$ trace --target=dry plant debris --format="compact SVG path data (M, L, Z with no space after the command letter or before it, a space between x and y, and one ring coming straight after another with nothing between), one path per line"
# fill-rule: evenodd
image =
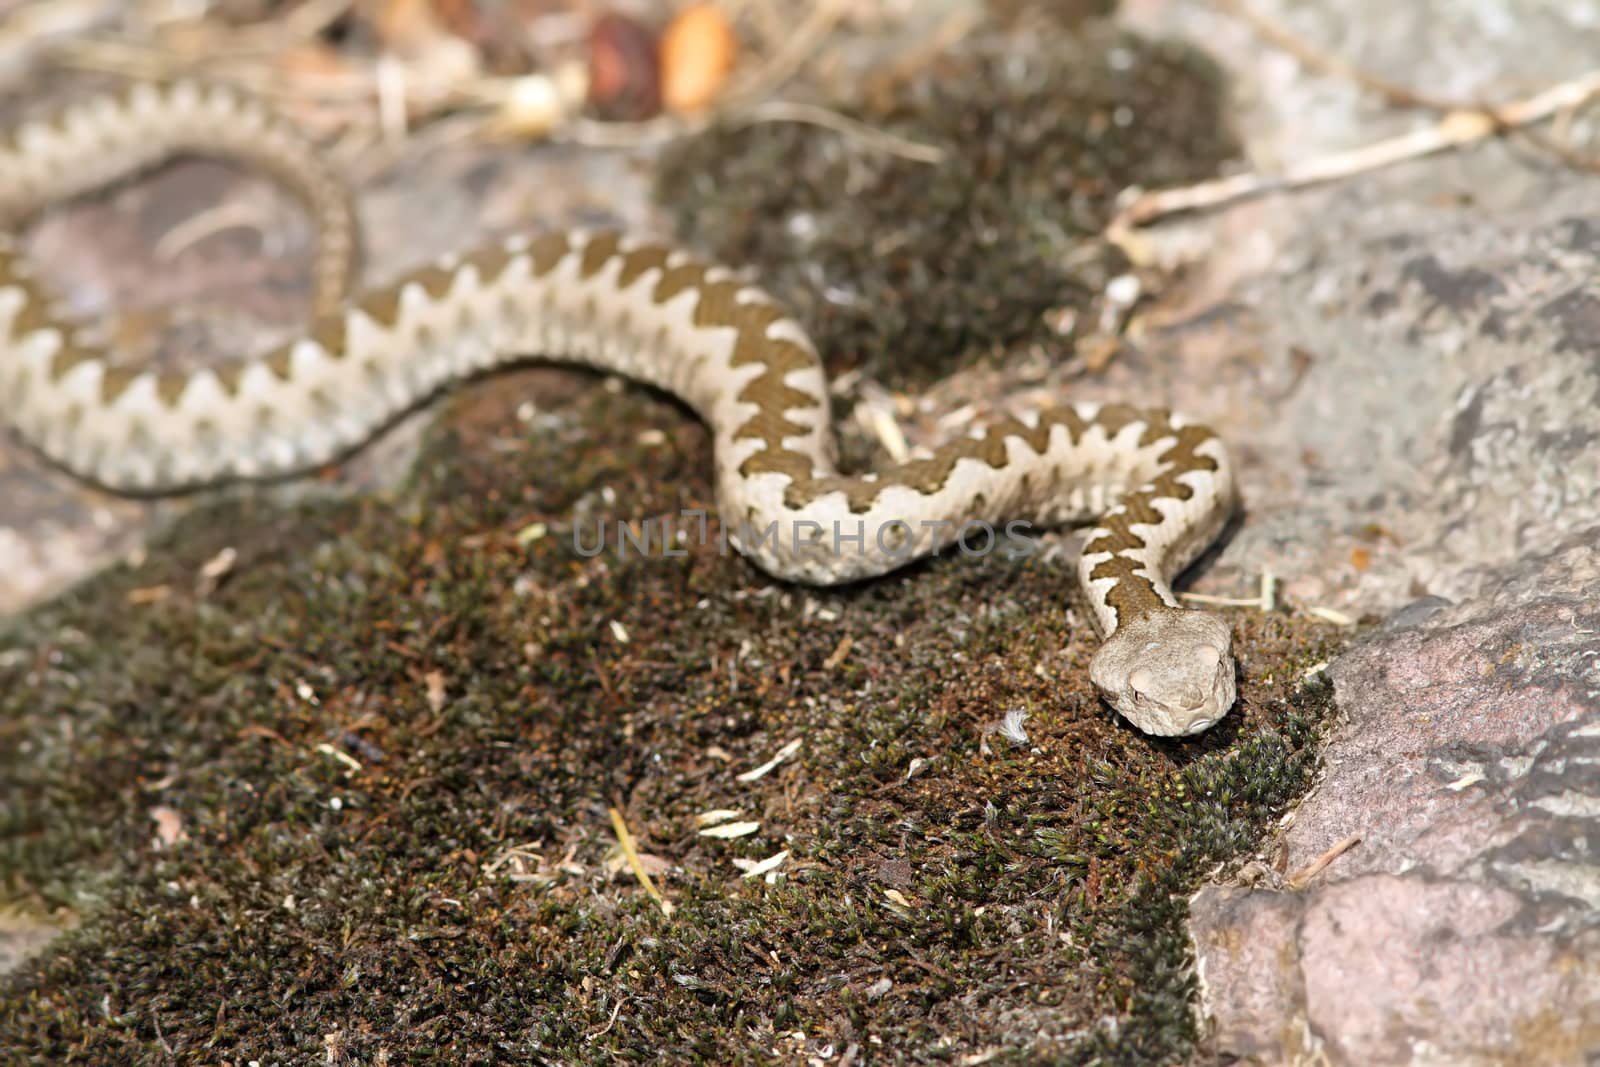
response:
M1250 197L1333 181L1503 135L1516 134L1573 167L1600 173L1600 162L1530 129L1539 123L1573 113L1600 95L1600 68L1549 86L1533 95L1505 104L1447 100L1376 76L1347 61L1326 52L1250 8L1244 0L1217 0L1218 4L1252 26L1269 43L1285 51L1312 70L1351 81L1398 108L1423 108L1441 113L1434 125L1329 155L1297 161L1277 172L1251 172L1201 182L1193 185L1145 192L1134 190L1105 231L1106 239L1122 248L1135 263L1153 262L1157 255L1136 230L1173 215L1218 208Z

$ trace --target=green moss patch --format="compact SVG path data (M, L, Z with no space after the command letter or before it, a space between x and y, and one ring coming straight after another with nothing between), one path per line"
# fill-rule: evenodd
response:
M1095 303L1107 280L1128 269L1121 254L1096 239L1113 215L1117 193L1131 185L1153 188L1210 178L1238 150L1224 123L1225 93L1214 65L1193 50L1099 27L1076 36L1057 31L977 37L915 76L865 100L842 102L837 109L870 126L944 151L937 165L904 158L866 141L807 124L769 123L722 128L686 142L663 159L658 189L677 215L680 233L729 262L760 264L762 283L806 324L835 372L854 366L899 385L920 385L1004 347L1032 342L1063 358L1080 336L1096 330Z
M139 570L117 570L30 618L6 637L0 718L17 743L1 755L0 853L10 897L82 919L50 952L8 979L0 1003L6 1049L59 1062L158 1062L166 1054L221 1063L267 1058L487 1062L498 1055L730 1063L853 1045L880 1062L933 1062L987 1048L1070 1059L1181 1049L1190 1036L1181 895L1208 866L1248 843L1306 781L1317 702L1296 708L1291 683L1247 676L1242 710L1198 743L1152 742L1113 720L1082 681L1088 653L1061 610L1071 569L1041 560L943 559L855 590L828 592L780 587L710 546L671 559L573 550L573 515L642 520L708 504L706 435L668 403L595 389L567 416L519 434L506 389L473 395L482 431L442 431L412 486L394 500L278 507L237 500L194 513ZM611 871L610 806L621 810L676 912L668 919L628 873ZM1288 619L1251 622L1245 647L1273 661L1321 651ZM731 841L701 836L696 815L729 808L761 828ZM234 571L215 593L196 595L194 574L225 545L238 552ZM759 861L787 849L776 884L745 876L733 859ZM797 756L754 782L738 779L797 738ZM1011 708L1027 711L1023 745L993 730ZM158 811L178 818L182 840L160 843Z

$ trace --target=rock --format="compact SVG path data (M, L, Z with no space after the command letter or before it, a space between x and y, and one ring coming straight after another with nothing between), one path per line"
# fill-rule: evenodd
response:
M1592 282L1600 268L1600 226L1592 220L1592 179L1501 141L1220 212L1206 221L1218 245L1205 271L1215 308L1228 308L1229 349L1258 368L1253 397L1230 396L1250 513L1225 556L1272 569L1292 601L1385 620L1329 667L1344 722L1327 741L1324 776L1265 857L1280 872L1300 872L1350 834L1361 839L1314 876L1209 886L1192 898L1191 927L1212 1054L1266 1063L1582 1064L1600 1045L1600 831L1600 309ZM1383 78L1466 99L1522 97L1591 67L1595 31L1553 10L1534 18L1518 4L1309 5L1260 0L1250 10ZM1245 22L1185 5L1137 0L1131 13L1145 24L1206 39L1236 76L1252 158L1304 161L1432 124L1438 116L1367 108L1355 83L1310 72L1263 47ZM1454 34L1464 18L1484 32Z
M1483 577L1480 596L1405 626L1392 626L1341 658L1332 668L1338 701L1350 718L1331 744L1327 777L1300 808L1285 837L1287 868L1302 868L1347 832L1362 839L1305 892L1209 886L1194 898L1191 916L1207 1010L1215 1019L1218 1051L1277 1063L1320 1053L1333 1063L1582 1063L1584 1050L1600 1047L1600 868L1594 864L1594 819L1600 812L1600 610L1592 595L1600 579L1600 528L1592 526L1545 554Z

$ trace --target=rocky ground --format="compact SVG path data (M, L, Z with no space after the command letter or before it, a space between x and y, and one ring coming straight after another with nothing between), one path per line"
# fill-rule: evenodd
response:
M1291 587L1386 619L1331 666L1340 721L1324 753L1324 776L1288 821L1276 854L1279 868L1297 871L1340 843L1359 840L1306 886L1254 869L1196 895L1190 920L1214 1050L1268 1062L1583 1063L1600 1045L1600 936L1594 924L1600 877L1594 858L1600 697L1600 342L1593 284L1600 250L1590 209L1593 179L1514 139L1411 164L1241 213L1224 232L1242 238L1230 255L1263 263L1228 298L1293 383L1272 396L1257 444L1284 461L1274 503L1255 509L1234 548L1281 567ZM1587 71L1600 28L1581 5L1427 3L1414 5L1252 5L1377 75L1440 97L1509 100ZM1149 3L1136 21L1203 36L1242 80L1254 158L1281 161L1420 126L1432 117L1374 113L1372 95L1304 75L1227 19ZM1579 113L1558 131L1580 150L1593 142L1592 122Z
M0 1013L15 1050L369 1062L441 1049L463 1063L502 1053L566 1063L669 1052L710 1062L1082 1062L1581 1063L1600 1040L1594 820L1600 808L1600 372L1592 177L1523 140L1500 141L1174 221L1150 236L1197 255L1177 277L1141 270L1148 297L1117 342L1099 332L1107 280L1132 268L1091 241L1123 184L1174 185L1249 162L1267 170L1437 122L1273 48L1233 13L1186 3L1128 0L1120 25L1200 43L1230 79L1226 96L1201 60L1107 32L982 23L968 52L875 86L870 34L827 85L873 124L948 147L952 164L934 169L796 126L720 130L651 159L550 146L517 152L471 144L405 158L362 189L374 278L505 228L606 220L661 231L753 270L814 329L836 373L847 454L879 461L885 409L915 442L936 440L970 402L1154 394L1223 428L1240 456L1247 513L1190 588L1243 599L1276 577L1276 610L1233 609L1246 680L1239 713L1197 743L1151 742L1116 723L1083 684L1090 642L1060 609L1064 560L937 562L859 590L822 594L777 587L734 558L576 560L563 541L578 515L635 519L708 503L705 435L674 406L570 371L532 370L469 387L333 475L267 494L146 505L96 496L13 450L0 466L0 567L14 609L167 530L131 562L18 618L0 646L0 729L10 735L0 859L13 904L0 938L20 951L50 925L72 930L11 974ZM179 336L204 352L292 325L307 235L265 186L212 164L188 163L36 226L31 246L78 310L222 302L254 318ZM1527 2L1308 5L1256 0L1251 9L1375 76L1462 101L1517 98L1583 72L1600 43L1600 11ZM275 249L233 230L159 260L159 237L188 211L240 202L274 220ZM670 918L614 860L609 807L620 812L676 910ZM723 807L760 827L727 842L699 835L695 816ZM1547 132L1583 152L1592 129L1581 112ZM1010 710L1027 711L1021 745L997 730ZM197 577L227 549L233 564L221 582ZM770 880L737 868L786 853ZM789 761L741 781L780 750Z

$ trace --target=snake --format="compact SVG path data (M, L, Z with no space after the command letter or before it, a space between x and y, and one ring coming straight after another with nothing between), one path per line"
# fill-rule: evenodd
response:
M864 473L840 473L825 370L805 330L760 288L679 248L615 230L522 233L411 269L391 281L351 295L361 254L351 195L305 134L255 96L220 83L138 82L24 122L0 140L0 362L0 419L26 447L71 475L112 492L136 495L187 493L230 482L288 478L340 460L449 385L529 358L578 364L670 392L710 429L719 521L740 553L779 581L830 587L871 579L946 549L973 523L1088 526L1066 601L1080 610L1100 641L1088 669L1095 690L1135 728L1155 736L1195 735L1220 721L1236 701L1236 666L1228 623L1214 613L1182 606L1170 583L1217 539L1239 502L1230 454L1216 431L1160 407L1074 402L992 417L939 446ZM181 372L126 366L58 309L14 235L33 215L183 154L211 155L262 167L303 202L316 225L312 313L301 335L243 359Z

